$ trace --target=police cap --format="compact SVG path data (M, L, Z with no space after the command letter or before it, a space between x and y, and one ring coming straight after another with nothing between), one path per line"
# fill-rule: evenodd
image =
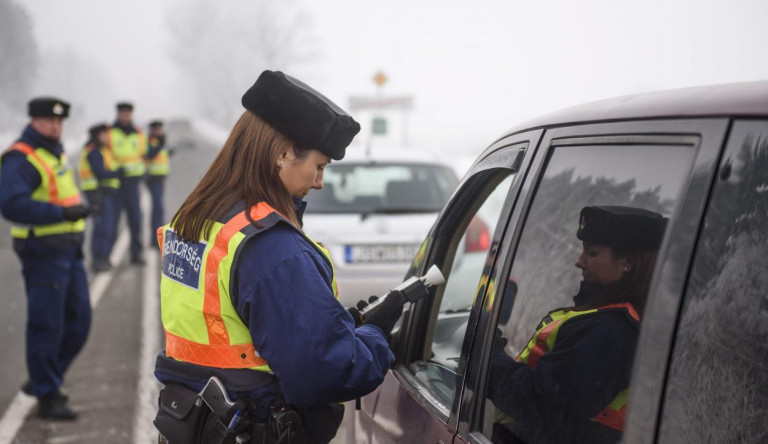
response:
M585 242L610 246L616 253L621 254L642 251L653 251L658 250L661 244L668 219L655 212L633 207L619 206L588 206L581 209L577 238Z
M254 113L286 136L300 148L309 149L317 149L336 161L344 157L346 148L360 129L360 125L341 108L318 92L302 82L281 72L265 70L243 96L241 102L246 109Z
M148 123L150 128L158 128L163 127L163 122L160 120L153 120Z
M70 104L60 99L52 97L42 97L38 98L34 98L28 102L28 117L59 117L66 118L69 114Z
M130 102L125 101L123 102L117 102L116 107L117 111L133 111L134 107L134 105Z

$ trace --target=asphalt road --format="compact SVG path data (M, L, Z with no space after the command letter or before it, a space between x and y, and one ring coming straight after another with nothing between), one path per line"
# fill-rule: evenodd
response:
M0 296L3 308L0 312L0 327L3 337L0 345L0 443L124 443L153 442L150 437L156 436L151 423L157 393L151 373L145 370L154 363L153 357L162 346L157 295L157 277L152 275L152 269L157 270L156 250L144 249L149 268L130 265L125 256L113 258L114 269L109 278L89 276L92 300L95 306L92 328L87 344L67 374L63 390L69 395L73 407L80 412L79 420L69 423L42 421L35 417L34 399L19 393L19 388L27 376L24 354L24 337L26 318L26 302L19 262L12 250L8 224L3 220L0 224ZM170 217L198 181L216 154L211 142L196 137L196 147L177 150L172 159L172 172L166 183L166 219ZM150 238L148 221L141 239L146 240ZM19 414L18 425L12 426L14 416ZM126 231L123 223L120 232Z

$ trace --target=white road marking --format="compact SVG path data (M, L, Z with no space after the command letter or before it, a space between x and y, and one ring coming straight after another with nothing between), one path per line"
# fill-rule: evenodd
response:
M154 250L150 249L149 253L145 255L146 263L143 280L141 339L139 357L137 395L135 405L135 412L133 428L133 443L138 444L156 442L158 434L152 422L157 410L157 397L161 386L154 376L154 368L155 358L160 348L158 333L159 329L159 254Z
M19 391L10 404L0 420L0 444L10 444L20 428L23 424L25 419L36 402L35 398L27 395ZM114 275L114 270L97 274L91 280L89 287L89 293L91 300L92 309L95 309L105 292ZM111 262L117 264L125 257L128 246L128 231L124 230L118 237L110 258Z

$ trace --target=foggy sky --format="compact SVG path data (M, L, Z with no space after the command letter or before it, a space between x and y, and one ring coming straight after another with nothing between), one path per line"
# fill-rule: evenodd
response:
M476 154L504 130L523 120L567 106L608 97L651 90L716 83L768 79L768 59L764 54L768 35L768 3L764 0L717 1L711 0L649 0L627 4L616 0L560 1L405 1L325 0L321 2L300 1L307 17L304 32L312 37L311 57L290 71L346 108L349 95L374 95L373 74L382 69L390 79L381 93L414 96L414 108L406 117L408 137L394 140L435 152ZM26 0L22 2L36 24L34 30L41 53L64 52L92 66L109 80L88 102L89 115L113 119L113 102L124 99L136 101L136 120L191 114L194 92L184 88L179 70L169 59L168 17L173 0L102 1L98 0ZM45 94L61 80L44 80L49 72L40 75ZM362 116L363 134L369 130L369 116ZM400 116L392 116L394 126L403 120Z

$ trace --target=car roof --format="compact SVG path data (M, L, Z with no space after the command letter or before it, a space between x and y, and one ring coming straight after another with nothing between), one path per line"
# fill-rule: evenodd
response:
M729 116L753 117L768 116L768 81L749 82L713 85L658 91L624 96L592 102L563 109L534 119L513 127L506 131L499 139L515 133L538 128L610 121L683 117Z

